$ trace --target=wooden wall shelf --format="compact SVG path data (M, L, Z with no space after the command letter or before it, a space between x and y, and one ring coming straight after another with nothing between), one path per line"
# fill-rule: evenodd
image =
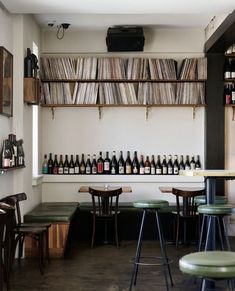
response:
M0 168L0 174L4 174L5 172L9 172L15 170L25 168L25 166L16 166L18 167L4 168Z

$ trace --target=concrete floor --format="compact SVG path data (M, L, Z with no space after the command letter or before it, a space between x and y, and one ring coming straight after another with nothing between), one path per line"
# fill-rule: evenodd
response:
M107 245L96 246L91 250L87 242L73 242L69 246L66 259L53 259L50 264L45 267L45 274L41 277L36 259L23 259L20 265L16 262L14 264L11 279L11 291L24 291L31 290L70 291L74 290L79 291L127 291L129 287L133 265L129 262L135 253L136 241L122 241L119 250L115 246ZM194 291L198 290L199 282L195 282L194 278L181 273L178 267L178 260L183 255L195 251L195 246L185 247L180 246L177 251L173 245L167 245L168 256L173 260L171 267L174 285L170 290L179 291ZM162 270L159 266L155 267L140 267L137 284L132 290L137 291L166 290ZM158 242L154 241L143 241L143 255L157 255L159 250ZM216 290L227 290L224 288L220 288L216 284ZM225 286L227 282L220 282L219 286Z

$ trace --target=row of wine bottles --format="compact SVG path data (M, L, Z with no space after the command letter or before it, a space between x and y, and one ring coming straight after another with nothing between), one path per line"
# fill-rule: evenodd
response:
M187 154L185 158L181 154L179 160L176 154L172 160L172 155L169 155L167 160L166 155L162 155L162 159L158 154L155 162L155 155L151 155L151 160L148 154L145 159L143 155L140 156L140 162L136 151L135 150L133 160L130 156L130 151L127 151L127 156L124 161L122 150L121 152L118 160L115 151L113 151L111 160L109 157L109 152L106 152L105 158L102 157L102 152L99 153L98 160L94 153L92 160L90 154L87 154L86 159L84 154L81 155L81 161L78 154L75 159L72 154L69 159L68 155L65 155L65 160L62 154L59 158L59 161L56 154L52 158L52 153L49 154L49 159L47 159L47 154L44 155L44 159L42 167L42 173L45 174L113 174L126 174L128 175L133 174L172 175L178 175L179 170L188 170L201 169L200 157L198 155L195 161L194 155L190 159Z
M234 79L235 77L235 59L231 59L227 58L225 59L224 72L224 79Z
M12 134L8 134L8 139L4 139L3 142L0 159L0 168L10 168L20 166L24 166L25 164L24 156L23 141L22 139L18 140L16 140L16 135Z
M235 104L235 84L226 84L224 87L224 98L225 104Z

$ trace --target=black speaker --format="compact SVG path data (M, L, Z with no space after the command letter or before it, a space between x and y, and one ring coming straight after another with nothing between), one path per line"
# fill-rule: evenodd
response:
M143 28L141 27L134 27L122 26L120 27L116 27L108 28L107 34L106 41L108 52L112 52L131 51L143 51L144 43L145 39L144 37Z

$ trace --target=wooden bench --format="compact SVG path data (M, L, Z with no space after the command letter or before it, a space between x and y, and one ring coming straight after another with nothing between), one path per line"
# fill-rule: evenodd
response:
M68 236L69 231L70 223L76 212L79 204L76 202L44 202L35 207L35 208L24 216L24 222L44 222L51 223L51 226L49 230L49 245L50 257L54 258L63 257L65 252ZM25 242L25 256L32 256L36 255L37 250L36 241L28 237Z

